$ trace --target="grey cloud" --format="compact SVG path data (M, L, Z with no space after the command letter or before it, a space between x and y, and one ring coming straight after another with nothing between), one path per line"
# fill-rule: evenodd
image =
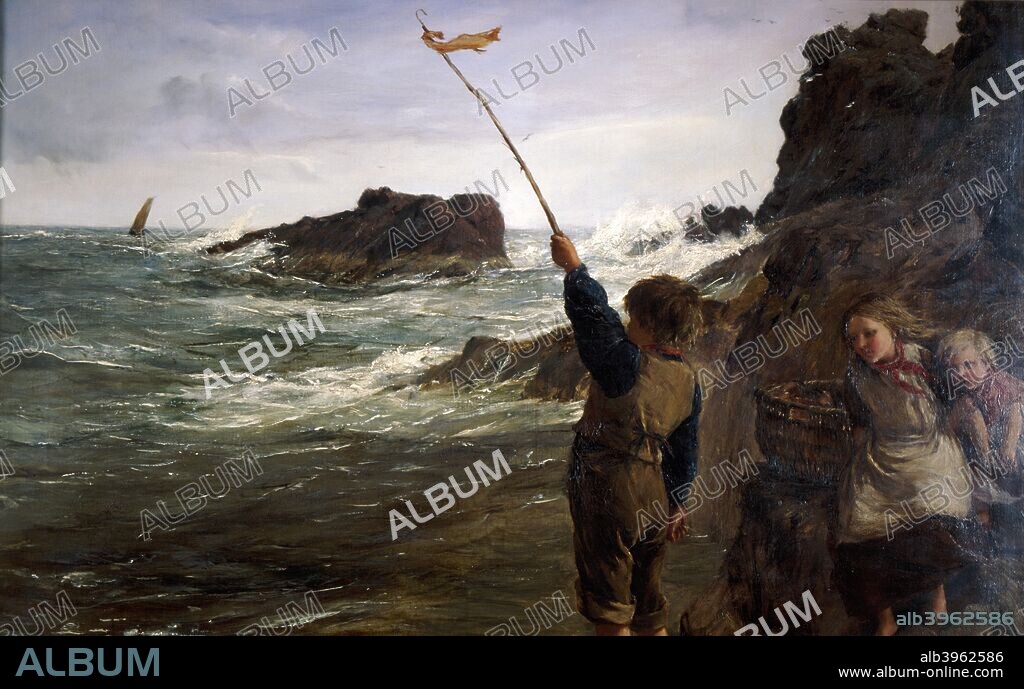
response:
M5 113L5 135L9 143L4 153L17 162L26 162L41 158L56 164L75 162L96 162L108 159L113 153L116 143L109 129L97 126L68 100L54 98L44 93L38 92L29 95L34 97L32 117L10 116L19 107L27 102L27 95L24 101L15 101L6 107L11 112Z
M224 116L226 86L218 85L215 77L207 73L196 79L179 75L170 78L163 82L159 89L162 104L167 110L169 114L182 115L201 113L208 117L215 118Z

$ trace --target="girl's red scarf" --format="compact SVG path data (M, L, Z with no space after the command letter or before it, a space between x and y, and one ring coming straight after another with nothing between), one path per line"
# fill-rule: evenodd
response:
M887 363L869 364L871 368L888 377L897 385L906 392L919 396L925 396L929 393L927 387L922 388L915 385L910 381L916 376L929 382L933 380L933 376L922 364L906 359L904 345L898 338L895 342L896 352L896 358L892 361Z

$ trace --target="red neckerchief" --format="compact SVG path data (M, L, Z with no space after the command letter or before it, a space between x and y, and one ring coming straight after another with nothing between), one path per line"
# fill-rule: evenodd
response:
M683 353L678 349L657 344L649 344L642 347L645 350L654 351L672 356L676 356L685 360Z
M928 381L932 381L932 375L919 363L911 361L906 358L903 343L898 338L895 342L896 350L896 357L894 361L887 363L869 364L869 366L880 373L889 377L903 390L915 395L922 396L927 395L927 390L918 387L903 380L900 374L904 373L919 376Z

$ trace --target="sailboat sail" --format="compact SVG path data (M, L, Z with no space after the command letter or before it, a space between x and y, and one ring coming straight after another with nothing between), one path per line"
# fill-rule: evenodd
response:
M153 201L154 201L154 197L148 197L138 212L130 229L130 234L134 236L139 236L143 234Z

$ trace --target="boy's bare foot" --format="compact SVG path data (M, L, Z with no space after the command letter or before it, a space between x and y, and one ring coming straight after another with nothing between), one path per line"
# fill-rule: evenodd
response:
M978 519L982 526L989 527L991 522L990 515L989 511L978 511L977 514Z
M630 636L630 629L628 625L598 624L595 627L595 632L596 636Z
M894 622L890 624L880 624L875 632L875 636L894 636L900 627Z
M634 636L668 636L667 628L663 627L656 630L633 630L632 632Z
M931 611L937 614L947 612L947 603L944 590L944 585L940 584L933 592L930 607Z
M892 608L887 608L878 614L878 625L875 634L877 636L893 636L899 629L894 616Z

